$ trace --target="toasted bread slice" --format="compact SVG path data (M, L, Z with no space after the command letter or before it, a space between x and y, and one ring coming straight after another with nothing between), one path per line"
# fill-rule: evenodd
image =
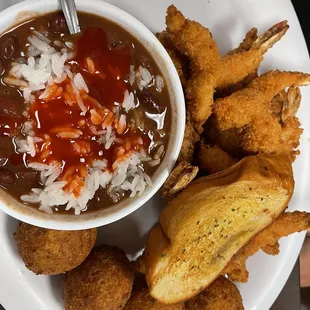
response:
M223 171L195 181L168 204L161 214L159 223L149 234L145 255L146 277L152 296L164 303L175 303L187 300L201 291L216 279L232 258L238 251L242 247L258 233L273 222L276 217L283 212L292 196L294 187L293 173L290 160L287 156L271 155L257 155L245 158L233 166Z

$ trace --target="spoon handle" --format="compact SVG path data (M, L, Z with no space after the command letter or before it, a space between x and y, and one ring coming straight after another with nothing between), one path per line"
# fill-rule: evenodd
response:
M76 34L80 32L80 27L79 23L76 9L75 2L74 0L60 0L62 8L68 27L71 34Z

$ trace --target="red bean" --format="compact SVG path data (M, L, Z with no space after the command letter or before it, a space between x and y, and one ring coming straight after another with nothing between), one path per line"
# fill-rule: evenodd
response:
M50 23L50 27L56 32L61 32L66 29L67 29L67 24L65 18L62 14L57 14L59 15L54 16Z
M16 179L15 174L11 171L7 169L3 168L0 168L0 184L5 186L6 185L13 185L15 183Z
M13 99L6 96L0 96L0 116L16 117L18 118L22 117L23 109L24 109L22 100L21 97L19 101L18 99Z
M17 172L17 175L18 179L23 179L31 181L38 181L39 179L39 174L38 172L29 170L30 171L23 171Z
M163 112L165 108L158 103L158 100L155 95L154 95L149 91L145 89L144 89L138 94L138 98L141 105L148 111L152 113L161 113Z
M5 59L13 59L18 56L19 48L19 43L16 37L15 37L11 35L7 35L3 37L2 37L0 41L0 45L2 54Z
M109 44L109 49L111 50L115 49L119 49L124 48L125 44L121 41L116 40L112 42Z

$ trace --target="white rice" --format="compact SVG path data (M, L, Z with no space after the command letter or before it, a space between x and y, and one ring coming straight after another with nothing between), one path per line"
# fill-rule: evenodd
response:
M155 80L155 85L158 92L161 92L164 87L164 82L163 78L159 75L156 75Z
M154 154L154 159L156 160L161 158L164 152L164 145L160 145L157 151L156 152L155 156Z
M57 84L59 84L63 82L67 77L67 73L63 72L61 76L58 78L59 77L55 78L54 77L54 81L52 78L52 82L53 82Z
M77 73L74 78L74 83L79 90L84 90L87 94L89 91L88 87L87 85L84 80L84 79L80 73Z
M111 130L113 129L111 127L107 127L106 131L98 138L98 141L100 144L104 144L106 150L110 149L110 148L115 141L116 137L115 132Z
M69 49L73 49L74 46L72 42L66 41L65 44Z
M30 155L31 157L35 157L36 153L36 147L32 136L27 136L25 140L21 139L16 139L15 141L17 148L17 152L22 153L26 153Z
M38 50L42 53L44 53L51 54L55 52L55 49L53 48L47 43L43 41L36 36L32 36L28 37L28 40L34 48Z
M22 90L29 85L23 80L19 79L18 79L14 77L15 78L8 77L4 77L3 79L4 83L8 84L12 86L15 86L21 89Z
M44 189L39 189L33 188L31 193L27 195L22 195L21 198L24 202L32 204L40 204L40 210L52 214L54 206L65 206L66 211L72 208L77 215L87 208L87 204L94 196L99 187L106 188L112 200L117 201L121 197L121 193L129 191L130 197L142 195L146 187L152 185L151 179L146 175L141 167L141 155L138 153L132 153L130 157L124 162L120 163L113 173L109 172L106 168L107 162L98 160L94 161L92 168L89 169L87 178L85 180L85 185L77 199L72 193L67 193L64 189L67 183L66 181L56 181L57 176L61 168L58 166L39 163L30 163L29 167L41 172L45 179L41 180L44 184Z
M149 85L152 81L152 76L148 69L145 68L141 66L139 66L139 71L141 76L141 80L145 83L145 86Z
M131 65L130 68L129 81L130 85L133 85L135 81L136 76L135 69L133 65Z
M148 165L152 167L155 166L156 166L160 164L160 159L153 159L155 160L148 161Z
M88 88L81 74L79 73L75 75L69 70L65 64L70 57L67 53L67 48L58 52L50 45L51 41L42 34L34 31L34 35L27 38L30 44L28 48L29 52L29 56L26 63L21 64L17 63L14 63L8 77L5 77L5 82L18 87L23 90L23 95L26 102L32 102L33 98L32 93L46 88L46 85L58 84L64 81L68 76L72 81L77 98L78 105L85 114L86 108L82 100L79 95L79 90L84 90L88 93ZM41 95L40 99L45 99L49 92L48 90ZM71 46L71 42L65 42Z
M84 104L84 103L81 98L80 95L79 91L77 87L73 81L71 81L71 84L74 92L76 96L77 103L79 107L84 114L87 112L87 109L85 105ZM69 77L69 74L68 75Z
M64 65L68 57L67 58L67 53L64 53L61 55L57 53L55 53L52 55L51 62L53 72L56 76L56 77L60 78L62 74L64 71Z
M50 73L41 69L37 68L33 68L28 65L24 64L22 64L20 68L20 72L25 79L31 84L36 85L44 85L48 80L49 75L50 77Z
M48 37L41 33L35 30L33 30L33 32L37 38L38 38L42 41L48 44L49 46L51 43L51 41Z
M23 125L22 129L22 133L27 136L27 135L34 136L33 127L31 121L26 121Z
M134 95L131 91L130 94L128 90L126 90L124 94L124 99L122 104L123 110L124 108L127 113L130 110L135 108Z
M33 169L37 171L43 171L45 175L46 170L45 172L46 169L48 171L50 168L50 166L46 164L40 163L30 163L29 162L28 167Z
M55 46L59 47L63 47L63 43L61 41L57 40L56 39L53 43Z
M147 88L151 86L153 83L153 77L149 70L141 66L139 66L138 71L136 74L137 85L140 90L143 90L143 88Z

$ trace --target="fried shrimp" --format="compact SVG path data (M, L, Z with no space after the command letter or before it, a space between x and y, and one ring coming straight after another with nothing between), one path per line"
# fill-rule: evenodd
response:
M217 145L224 151L237 158L242 157L242 150L240 146L241 138L240 133L243 131L240 129L234 128L226 130L221 130L213 114L207 121L204 127L205 127L204 138L206 142L213 145Z
M244 39L243 40L239 45L238 47L228 52L227 55L235 54L236 53L246 51L250 49L253 44L258 38L258 32L257 28L253 28L247 32Z
M235 84L241 81L246 77L253 72L258 69L259 66L263 59L264 54L278 41L281 39L288 29L287 21L283 21L273 26L268 30L261 36L256 39L250 47L246 47L247 49L236 52L232 54L227 54L221 58L220 70L215 73L217 77L217 88L225 88Z
M302 132L299 122L294 114L298 108L300 101L300 95L298 89L296 92L296 86L304 86L310 84L310 75L297 72L291 72L269 71L252 81L249 86L227 97L216 100L213 110L218 125L221 130L226 130L234 128L242 129L241 138L241 146L244 151L248 153L266 153L289 154L293 160L296 152L294 151L299 146L299 138ZM274 115L271 109L271 103L275 95L279 94L285 87L293 87L284 111L285 117L285 122L279 122L276 115Z
M191 161L192 159L195 143L199 141L203 125L210 116L212 112L213 98L215 90L222 89L226 89L242 81L256 70L261 62L266 51L285 34L288 28L287 22L285 21L278 24L269 29L266 33L259 37L250 45L252 38L255 37L255 31L252 31L237 50L222 57L219 54L217 45L209 29L204 27L199 22L188 20L172 5L168 8L166 18L167 32L173 37L173 41L178 49L189 58L191 71L191 77L187 83L186 92L188 110L191 115L192 128L196 131L195 139L186 142L181 151L182 160L184 160L186 154L186 160Z
M242 80L239 82L226 88L218 89L217 90L215 94L215 98L220 98L228 96L234 92L246 87L251 82L258 76L258 70L256 69L252 72ZM227 55L230 55L243 52L248 51L254 43L258 38L257 33L258 32L256 28L252 28L246 35L242 42L241 42L237 48L232 50L227 53Z
M174 45L172 36L166 31L162 31L162 32L156 34L156 36L165 48L167 52L172 60L175 66L179 76L181 82L183 86L184 87L185 87L187 82L188 76L188 57L180 52Z
M210 174L218 172L223 170L233 165L238 161L235 159L216 145L213 146L202 143L201 142L198 158L199 156L199 167L206 170Z
M287 87L294 85L304 86L310 84L310 74L294 72L269 71L252 81L248 87L237 92L228 97L219 99L215 103L213 111L221 129L224 130L232 128L240 128L249 124L258 116L262 117L266 114L270 114L270 103L275 95Z
M271 225L257 235L245 246L241 249L229 263L222 273L227 274L232 281L247 282L248 278L248 272L246 268L246 261L248 257L253 255L260 249L266 250L268 254L276 255L278 246L277 242L281 238L289 235L293 233L302 231L310 228L310 213L296 211L292 212L282 213Z
M175 44L180 51L189 57L190 63L192 70L203 71L213 71L217 68L220 61L220 57L217 45L209 29L204 27L199 23L195 21L187 20L180 11L177 10L175 6L172 5L168 7L166 19L167 31L173 36Z
M191 162L192 160L192 156L194 152L195 143L200 140L200 133L199 133L195 130L194 123L192 120L192 116L191 116L190 112L187 112L185 129L182 147L178 158L178 162L187 161L187 162Z

